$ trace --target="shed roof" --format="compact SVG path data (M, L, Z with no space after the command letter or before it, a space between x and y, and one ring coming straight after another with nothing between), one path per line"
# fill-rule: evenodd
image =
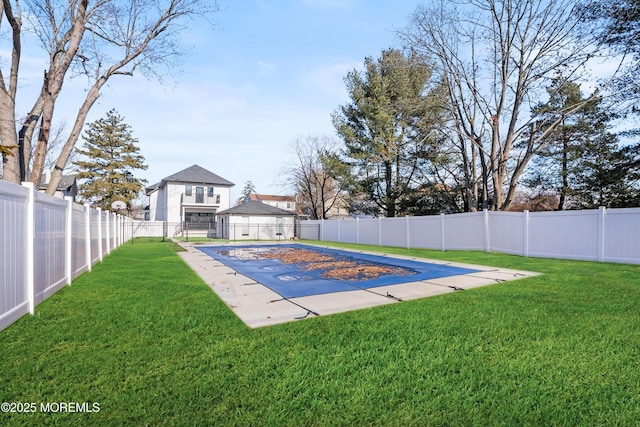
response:
M256 216L293 216L297 215L293 212L255 201L249 201L249 202L221 211L217 212L216 215L233 215Z
M66 190L73 186L76 181L76 175L62 175L60 183L58 185L57 190L62 191ZM43 174L40 181L39 185L39 189L46 189L48 185L49 181L47 180L50 178Z

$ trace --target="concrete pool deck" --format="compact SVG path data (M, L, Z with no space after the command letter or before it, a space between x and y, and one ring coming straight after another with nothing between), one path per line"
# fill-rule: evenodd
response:
M381 255L392 258L474 269L480 271L467 274L378 287L366 290L357 290L285 299L267 287L241 274L197 249L198 246L225 246L224 243L180 243L187 252L178 252L182 258L246 325L252 328L278 324L315 316L332 314L407 300L422 298L535 276L540 273L444 261L358 250L339 249L350 252ZM312 245L330 248L330 245ZM251 242L250 245L260 245L261 243ZM263 242L271 246L275 242ZM235 242L227 245L237 245L241 243Z

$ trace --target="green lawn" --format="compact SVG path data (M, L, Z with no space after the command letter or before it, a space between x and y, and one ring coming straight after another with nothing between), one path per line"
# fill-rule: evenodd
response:
M0 333L0 402L37 403L37 413L0 413L0 425L305 426L345 425L414 426L580 426L637 426L640 419L640 266L536 259L469 251L449 252L376 248L383 251L543 272L543 276L423 299L252 330L247 328L179 258L170 242L124 245L72 284L36 308L36 316L26 316ZM98 403L99 413L41 413L39 404L53 402Z

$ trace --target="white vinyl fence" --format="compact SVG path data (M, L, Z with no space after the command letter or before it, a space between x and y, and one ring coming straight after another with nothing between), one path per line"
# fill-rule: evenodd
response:
M132 236L124 225L128 219L116 214L73 203L70 198L64 200L37 192L31 182L19 186L0 180L0 331L27 313L35 314L35 306L59 290L85 271L90 271L93 266L112 250L128 240Z
M412 248L426 248L444 250L476 250L493 251L524 256L640 264L640 208L614 209L601 208L597 210L541 212L497 212L491 211L433 216L345 220L320 220L298 221L298 238L305 239Z

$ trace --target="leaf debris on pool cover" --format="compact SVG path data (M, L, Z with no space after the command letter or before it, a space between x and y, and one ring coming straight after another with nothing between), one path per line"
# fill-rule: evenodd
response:
M415 274L415 272L401 267L397 267L378 265L360 261L359 262L342 260L338 257L326 254L322 254L315 251L303 249L283 248L279 248L269 251L263 251L256 254L257 258L277 259L286 264L303 264L302 268L308 271L317 270L326 270L320 275L325 278L347 280L351 281L375 279L383 275L408 275Z

